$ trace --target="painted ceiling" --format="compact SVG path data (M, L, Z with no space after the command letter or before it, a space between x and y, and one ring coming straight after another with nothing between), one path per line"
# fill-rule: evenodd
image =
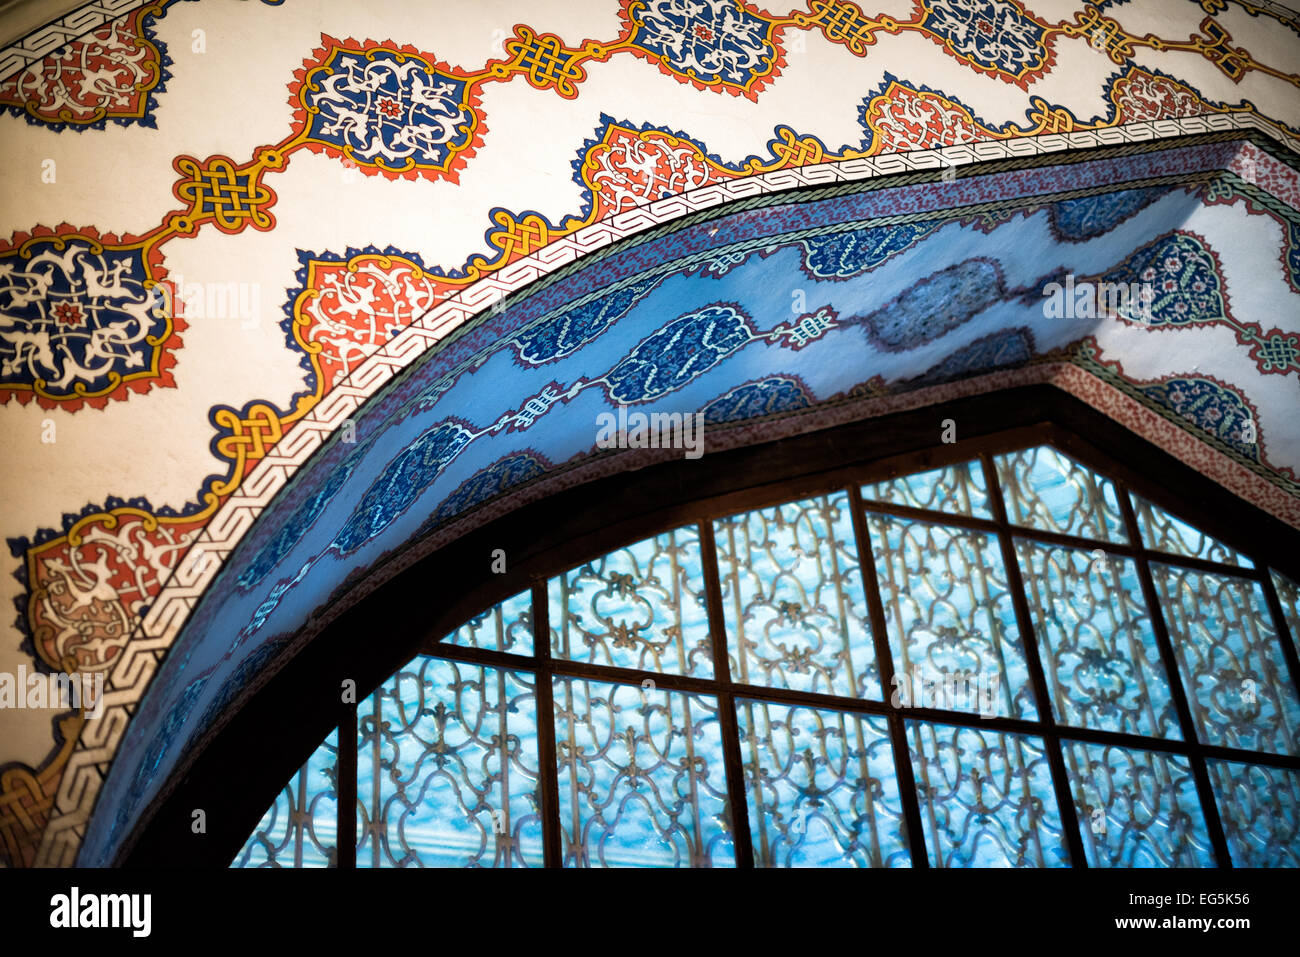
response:
M224 713L338 609L464 530L560 488L681 452L597 447L598 415L619 409L704 415L707 449L719 449L1015 384L1049 382L1086 401L1281 519L1300 527L1300 75L1300 16L1275 4L1215 0L1088 4L1042 0L811 0L791 10L725 0L555 0L413 3L101 2L81 8L0 52L0 238L0 526L6 538L0 668L103 674L108 693L102 715L34 709L0 710L0 857L14 865L110 862L142 811ZM1074 294L1103 284L1152 291L1141 309Z

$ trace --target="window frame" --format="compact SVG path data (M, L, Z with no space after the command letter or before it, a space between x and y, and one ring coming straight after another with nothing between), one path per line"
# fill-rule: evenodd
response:
M882 716L888 721L914 868L929 866L906 735L906 720L917 720L1032 736L1043 739L1072 867L1087 866L1061 739L1178 754L1190 762L1217 866L1232 866L1205 761L1225 759L1300 770L1300 758L1200 744L1150 570L1153 561L1261 582L1292 682L1300 694L1300 662L1268 568L1298 580L1300 532L1263 513L1079 401L1054 388L1035 385L845 424L789 439L715 453L691 464L673 460L570 489L483 526L439 552L427 556L335 618L209 739L189 774L155 803L121 856L124 864L175 862L190 841L160 840L167 821L219 780L244 747L266 758L251 765L242 755L242 789L225 776L223 804L237 796L238 810L203 846L203 862L227 867L275 796L336 724L342 741L356 740L357 706L315 707L312 721L298 722L292 746L257 746L258 725L269 713L293 714L277 696L300 696L310 686L338 701L338 675L354 675L359 703L417 654L536 673L539 714L552 714L552 677L588 678L633 686L652 678L657 689L708 694L718 700L738 867L754 866L735 703L738 697ZM847 489L884 697L880 702L736 683L730 676L712 521L717 518ZM865 518L869 510L940 521L945 525L996 532L1039 715L1036 721L889 704L893 663ZM1053 711L1014 538L1106 551L1134 561L1177 713L1182 740L1063 726ZM546 581L556 574L663 531L689 524L699 527L715 673L708 679L556 660L550 652ZM992 456L1044 443L1112 479L1119 497L1128 542L1099 542L1010 524ZM993 520L862 502L860 485L972 460L982 461ZM1128 493L1136 493L1221 540L1253 561L1253 569L1146 549ZM534 656L444 644L442 639L466 620L516 593L532 589ZM546 867L562 865L553 721L538 720ZM339 748L338 848L356 847L356 748ZM458 570L443 590L460 596L435 614L420 616L417 596L439 568ZM369 616L368 634L383 637L364 657L348 639ZM504 576L487 573L491 547L505 547L512 568ZM552 522L567 504L584 507L572 535ZM957 423L958 441L946 445L939 439L945 418ZM477 576L457 563L478 550ZM647 505L646 491L665 493L666 501ZM337 859L341 868L355 867L355 853Z

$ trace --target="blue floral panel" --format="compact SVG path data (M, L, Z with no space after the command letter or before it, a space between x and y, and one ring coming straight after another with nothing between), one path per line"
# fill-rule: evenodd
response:
M1041 738L989 730L908 721L907 732L929 859L932 867L1067 867L1070 863L1047 758Z
M1234 867L1270 868L1277 867L1300 868L1300 771L1234 762L1211 760L1206 763Z
M848 494L837 493L715 520L714 528L732 680L739 683L878 700L882 697Z
M337 786L337 729L312 754L305 765L294 775L262 817L256 828L230 865L235 868L300 868L336 866L338 797Z
M1115 486L1110 480L1087 468L1048 446L1040 446L994 457L1009 520L1012 524L1044 531L1107 541L1126 542L1127 536Z
M996 716L1032 719L1038 716L998 539L993 534L871 513L867 518L895 672L892 699L896 706L924 706Z
M1216 865L1189 760L1171 753L1141 751L1110 745L1067 742L1064 755L1089 867L1212 867Z
M446 644L464 647L478 648L529 656L533 654L531 590L520 593L470 619L442 640Z
M1062 724L1099 730L1178 739L1183 736L1134 562L1121 556L1016 539L1033 625L1056 719Z
M1200 739L1207 744L1272 753L1300 755L1300 698L1293 683L1259 582L1152 563L1151 570Z
M1197 558L1249 568L1255 567L1251 560L1217 539L1204 533L1143 498L1133 494L1132 501L1145 547L1175 555Z
M736 863L717 702L709 697L638 686L556 677L553 686L560 817L566 867L732 867Z
M358 707L357 814L356 867L540 867L543 861L538 762L535 676L418 655Z
M698 530L695 526L685 526L612 552L574 568L548 582L548 600L552 655L556 658L599 665L709 678L713 677L712 652Z
M742 699L736 703L755 865L761 867L911 867L888 724L886 718Z
M891 480L862 486L861 493L864 499L883 503L971 516L992 520L994 516L989 507L984 473L979 461L972 461L905 476Z

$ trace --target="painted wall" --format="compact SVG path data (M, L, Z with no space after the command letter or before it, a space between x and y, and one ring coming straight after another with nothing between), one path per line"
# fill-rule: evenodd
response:
M0 580L16 614L0 624L0 673L39 669L103 675L109 692L99 718L47 707L0 709L0 851L14 864L103 860L216 701L230 701L232 675L272 636L291 634L321 601L377 556L430 529L423 520L463 492L447 522L511 486L596 453L595 404L666 402L663 411L712 410L717 431L793 411L790 385L736 398L742 384L787 376L811 415L871 382L854 414L869 414L920 390L1048 375L1297 525L1300 219L1293 151L1300 122L1300 18L1281 7L1212 0L1090 6L1044 0L892 0L873 7L819 0L788 10L713 0L518 2L365 3L183 3L96 4L0 53L0 151L0 430L0 528L10 545ZM734 346L708 368L676 368L672 389L620 393L620 364L672 322L722 301L735 306ZM1161 282L1173 278L1151 317L1048 314L1042 289L1065 274L1123 283ZM773 197L736 263L694 262L641 287L638 269L745 237L735 218L710 222L710 208L748 196ZM1114 167L1067 167L1071 150L1218 132L1229 138L1182 150L1148 149ZM583 320L573 341L535 331L617 278L628 282L626 310ZM782 189L846 183L805 226L841 227L794 239ZM472 327L476 370L422 395L390 388L404 369L433 382L452 373L452 333ZM697 246L648 247L655 230L693 215ZM423 435L428 455L395 492L393 463ZM356 557L327 573L310 561L345 534ZM170 649L196 664L148 692ZM419 402L407 432L388 431L391 406ZM452 458L435 427L453 416L476 444L457 434ZM625 253L626 270L578 268L604 253ZM89 817L118 753L108 810ZM237 569L221 570L270 505ZM962 169L975 160L1006 161L996 173ZM887 203L870 206L875 180L890 183ZM1146 176L1164 181L1120 191L1114 183ZM991 203L988 223L959 211ZM500 466L532 448L535 465ZM206 591L204 628L189 620ZM916 184L885 179L915 169Z

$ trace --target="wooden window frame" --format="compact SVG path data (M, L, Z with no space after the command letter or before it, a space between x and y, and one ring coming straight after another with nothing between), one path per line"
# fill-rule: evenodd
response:
M1300 664L1268 568L1300 581L1300 532L1271 517L1069 395L1049 386L1028 386L850 423L790 438L704 456L697 461L672 461L602 479L522 507L416 562L335 619L236 711L142 818L116 862L128 866L228 866L276 795L335 727L339 728L339 848L355 847L357 748L357 707L339 704L342 680L353 679L361 701L417 654L536 673L538 714L552 714L551 678L570 677L637 685L649 677L658 689L710 695L718 700L738 867L754 866L734 701L743 698L884 717L888 721L913 867L929 866L906 736L907 719L1034 736L1043 739L1072 866L1088 866L1060 739L1178 754L1190 762L1217 866L1232 866L1205 760L1224 759L1300 771L1300 758L1201 744L1148 566L1152 561L1260 582L1292 680L1300 693ZM711 520L847 488L885 701L871 701L732 682ZM894 672L864 516L874 511L996 533L1040 717L1028 720L918 707L895 709L887 699ZM1181 740L1061 726L1052 707L1013 538L1093 549L1133 559L1180 724ZM546 581L565 570L666 530L692 524L699 527L715 674L709 679L595 665L551 658ZM1102 542L1012 525L1006 513L992 456L1045 443L1112 479L1116 486L1128 542ZM982 463L993 520L862 502L860 485L975 459ZM1253 569L1152 551L1143 545L1128 492L1136 493L1228 544L1256 564ZM531 588L535 654L528 656L446 644L440 640L471 617ZM545 866L562 865L553 721L538 720ZM208 834L192 836L188 823L193 807L208 808ZM505 575L488 574L491 552L504 548L511 568ZM939 439L946 419L955 423L959 440L947 445ZM355 853L338 857L341 868L355 867Z

